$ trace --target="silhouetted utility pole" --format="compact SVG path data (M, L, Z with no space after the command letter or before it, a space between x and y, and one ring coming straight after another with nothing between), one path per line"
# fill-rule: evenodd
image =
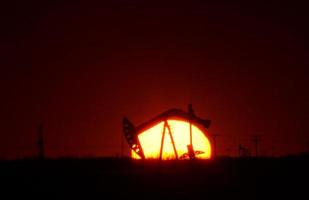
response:
M252 142L253 142L255 146L255 150L256 156L257 158L259 156L258 152L258 148L261 138L259 135L253 135Z
M190 117L190 143L191 147L193 147L192 134L192 124L191 120L192 122L192 117L194 114L194 112L192 104L189 104L188 106L188 110Z
M192 117L194 116L194 112L192 104L189 104L188 106L188 110L190 117L190 123L189 127L190 135L190 143L191 144L187 145L188 151L189 156L191 160L195 159L195 154L193 145L192 130Z
M39 124L38 133L38 139L37 143L38 151L38 155L39 159L43 160L45 158L44 145L44 139L43 124L41 123Z
M221 134L212 134L213 139L214 143L214 156L216 159L217 155L217 137L221 136L219 135Z

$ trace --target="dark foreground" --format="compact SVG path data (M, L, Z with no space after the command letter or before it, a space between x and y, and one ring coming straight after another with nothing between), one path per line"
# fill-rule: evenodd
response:
M261 199L274 199L290 197L294 199L307 199L309 188L308 174L309 166L309 156L272 159L268 158L252 159L221 159L209 161L184 162L184 161L175 162L133 161L125 159L70 159L38 161L34 160L6 161L0 162L0 169L1 195L20 195L24 197L42 197L43 200L48 195L71 198L84 196L88 199L94 197L112 199L119 197L130 199L166 199L172 197L172 199Z

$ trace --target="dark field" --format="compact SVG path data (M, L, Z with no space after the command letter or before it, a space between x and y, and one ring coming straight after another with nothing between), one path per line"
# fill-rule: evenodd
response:
M245 159L225 158L209 161L173 161L167 162L147 161L132 161L128 159L65 159L40 161L36 160L2 161L0 167L1 195L21 195L25 197L46 197L46 195L66 196L71 198L84 196L88 198L113 199L117 197L132 199L164 199L172 197L174 199L243 199L274 199L290 197L294 199L307 199L309 187L308 182L308 156L298 156L300 157Z

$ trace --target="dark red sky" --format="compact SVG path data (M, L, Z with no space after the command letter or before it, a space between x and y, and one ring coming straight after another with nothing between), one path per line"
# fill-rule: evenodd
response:
M168 3L156 1L120 1L111 3L83 1L77 3L70 1L60 3L41 1L11 2L1 6L1 30L0 61L1 71L0 158L28 156L34 155L35 151L36 134L38 123L43 120L46 136L47 156L112 156L119 153L122 117L127 116L137 125L170 108L174 107L186 109L188 103L192 101L197 115L213 120L210 132L224 135L218 140L219 154L227 153L229 147L235 155L238 143L242 143L251 148L250 134L262 134L261 151L268 155L273 144L277 155L297 153L305 150L305 144L309 142L307 127L308 121L308 68L308 13L306 5L298 3L288 4L281 1L259 1L247 3L206 3L202 1L177 1Z

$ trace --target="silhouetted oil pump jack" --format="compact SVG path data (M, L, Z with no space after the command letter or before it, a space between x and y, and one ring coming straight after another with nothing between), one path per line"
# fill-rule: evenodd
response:
M181 159L210 158L211 154L211 145L208 139L207 129L209 128L211 121L207 119L203 119L196 116L191 104L189 104L187 112L180 109L170 109L143 123L136 127L127 118L123 118L123 133L131 149L131 155L133 158L148 159Z
M44 134L43 125L44 124L40 123L38 129L38 138L37 143L38 153L38 157L40 160L44 160L45 158L45 151L44 138Z

